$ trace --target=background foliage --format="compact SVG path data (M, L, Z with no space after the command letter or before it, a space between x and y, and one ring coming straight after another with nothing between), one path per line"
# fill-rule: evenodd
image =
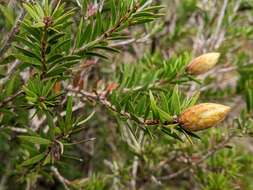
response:
M247 0L228 1L190 0L59 0L38 0L32 1L0 0L0 178L0 189L86 189L90 190L121 189L200 189L208 190L253 189L252 127L253 89L252 45L251 41L253 33L252 24L253 1ZM187 131L171 121L185 109L200 102L215 102L231 106L232 110L227 119L217 127L195 133ZM222 53L219 64L209 72L197 77L188 74L185 69L191 59L204 53L213 51Z

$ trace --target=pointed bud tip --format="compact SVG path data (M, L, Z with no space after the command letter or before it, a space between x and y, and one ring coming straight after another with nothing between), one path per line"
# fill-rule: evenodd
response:
M218 61L220 56L220 53L216 52L212 52L204 54L203 54L193 59L187 67L186 70L189 74L196 75L202 74L208 71L214 67Z

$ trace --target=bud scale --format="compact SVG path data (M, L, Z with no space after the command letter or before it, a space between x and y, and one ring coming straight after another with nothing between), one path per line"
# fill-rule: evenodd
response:
M220 57L220 53L214 52L210 53L207 53L193 59L187 67L186 70L189 74L196 75L202 74L208 71L214 67L218 61L219 57Z
M182 112L178 118L178 121L181 126L187 130L192 131L196 131L212 127L216 125L223 120L224 120L227 115L230 111L230 107L219 104L211 103L203 103L190 107Z

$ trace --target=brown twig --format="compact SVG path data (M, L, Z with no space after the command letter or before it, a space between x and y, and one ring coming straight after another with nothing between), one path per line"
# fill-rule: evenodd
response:
M137 11L139 7L139 5L137 2L133 7L133 8L128 10L125 16L124 16L116 23L114 27L110 29L105 32L98 38L92 42L90 43L95 44L101 42L111 36L117 29L121 27L123 23L129 19L131 15ZM74 50L73 49L73 53L78 53L83 51L88 48L86 47L90 45L89 44L87 45L87 44L78 49Z
M15 24L10 32L7 36L6 40L3 43L2 48L0 48L0 61L4 55L11 46L11 44L17 34L18 34L21 22L22 22L26 14L26 12L22 7L20 14L17 19L15 23Z
M5 99L1 102L0 103L0 108L4 107L6 104L10 102L18 96L24 92L21 90L19 91Z
M200 164L209 158L209 157L213 155L218 151L225 147L229 142L235 135L234 134L230 134L230 135L215 146L206 153L202 158L195 162L190 165L187 166L174 173L165 176L159 177L157 178L160 180L167 180L172 179L184 173L194 167Z
M85 98L90 99L99 103L109 109L113 111L130 120L132 120L142 125L146 125L144 126L151 125L156 125L160 124L160 121L156 120L147 120L143 118L135 116L133 116L129 113L125 111L119 110L109 101L102 95L85 91L83 90L75 90L77 89L68 88L68 91L78 94Z
M18 133L23 134L28 132L28 130L24 128L14 127L8 126L4 127L6 126L1 126L0 130L3 129L8 129L15 133Z
M66 190L70 190L70 187L69 189L68 184L70 184L70 182L61 175L56 167L53 166L52 165L51 170L56 178L60 181L58 182L61 182L65 189Z
M130 113L124 111L120 111L113 105L104 97L98 94L92 93L85 91L81 90L77 90L69 88L68 90L75 93L80 94L84 97L92 100L98 102L109 109L120 114L120 115L132 120L132 117ZM145 124L145 122L143 118L135 118L135 121L141 124Z
M220 14L218 18L217 25L214 33L210 40L211 40L211 44L212 46L210 47L214 48L218 48L219 47L218 40L221 34L222 34L221 29L222 23L224 19L226 9L228 4L228 0L224 0L223 3L223 5L221 9ZM223 38L222 42L224 40Z

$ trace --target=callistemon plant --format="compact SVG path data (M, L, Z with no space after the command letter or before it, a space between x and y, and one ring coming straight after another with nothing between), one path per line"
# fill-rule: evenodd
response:
M84 190L147 190L187 189L223 190L238 189L249 190L253 189L252 176L253 164L251 138L253 130L252 113L253 104L252 29L252 2L244 0L239 1L173 0L60 0L0 0L0 166L0 190L42 190L47 189Z

